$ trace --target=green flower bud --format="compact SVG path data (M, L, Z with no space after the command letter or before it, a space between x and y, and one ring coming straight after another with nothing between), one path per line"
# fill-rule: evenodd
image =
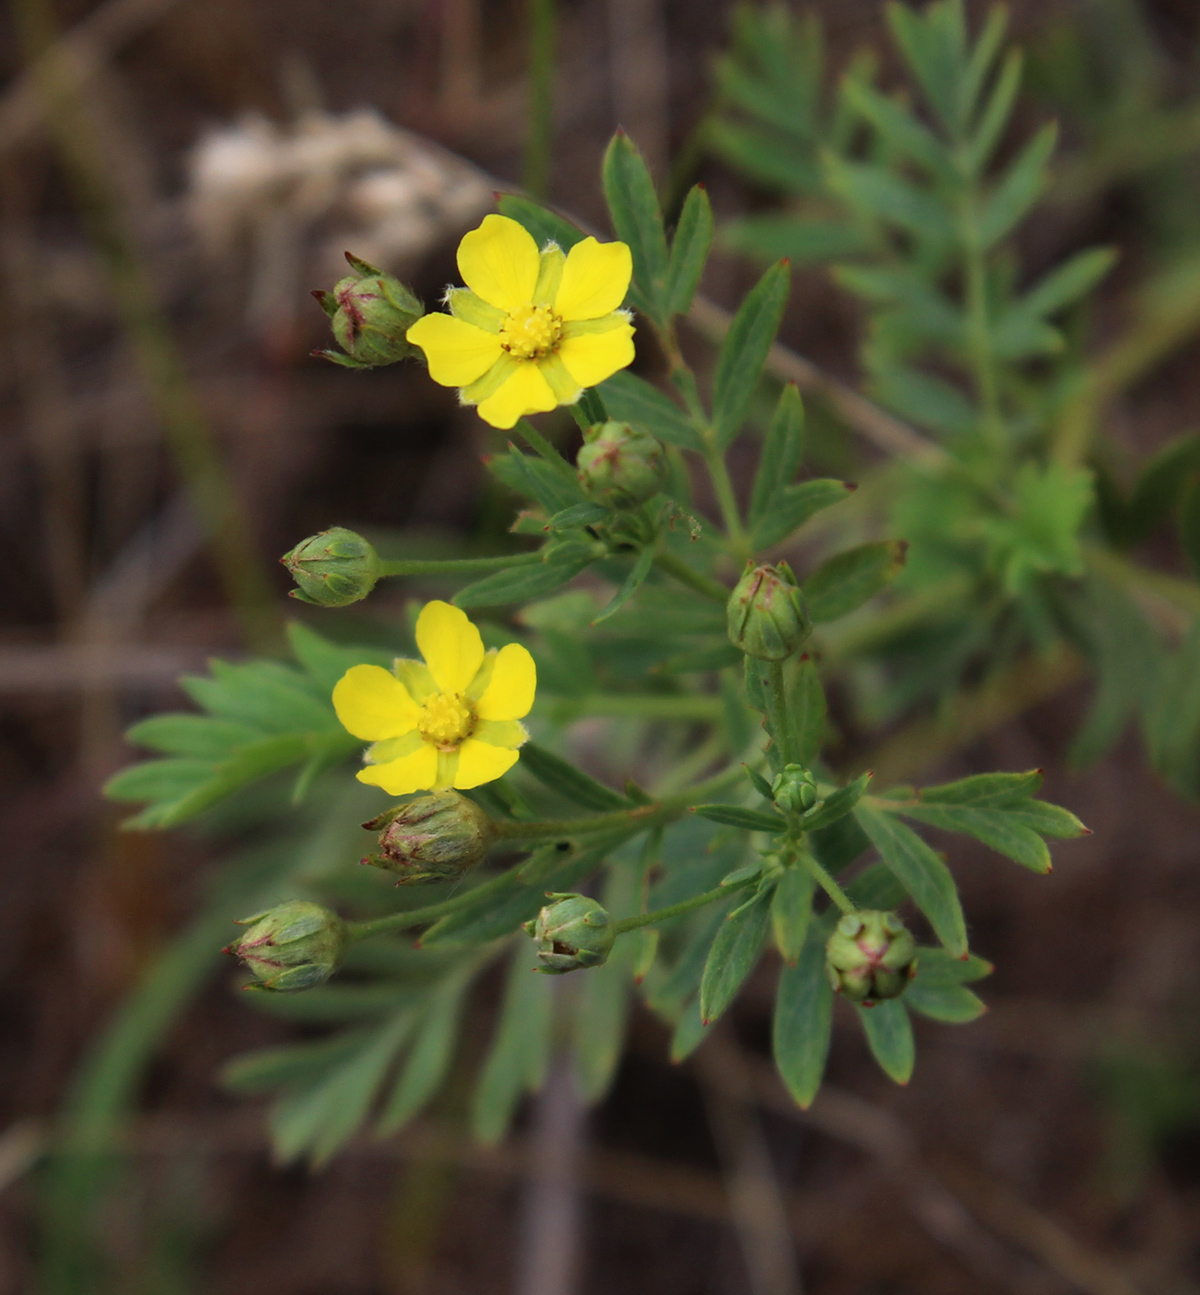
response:
M424 313L423 304L400 281L346 252L346 258L354 273L338 282L331 292L318 291L313 294L330 317L333 334L345 353L322 351L316 353L346 367L367 368L391 364L406 358L421 355L420 350L405 339L407 331Z
M800 814L813 806L818 798L816 783L810 771L798 764L788 764L775 778L772 784L772 795L777 806L787 813Z
M379 578L380 561L372 545L359 534L342 527L334 527L302 541L280 559L299 587L289 592L292 597L310 604L329 607L342 607L367 598Z
M749 568L735 587L727 603L728 634L733 644L749 656L766 661L782 661L796 653L810 634L812 625L804 597L788 565L781 562L774 566L766 565Z
M852 1001L869 1005L877 1000L899 997L917 970L917 946L912 936L895 913L874 910L866 910L841 917L826 946L826 972L835 991L843 994Z
M246 986L280 992L292 992L311 988L326 981L340 965L348 943L346 924L332 911L316 903L305 901L291 901L241 920L238 924L251 928L223 951L239 958L253 974L258 983Z
M666 464L662 445L648 433L636 431L626 423L610 421L590 427L585 433L585 442L577 456L578 479L585 493L598 504L617 509L632 508L650 499L661 490L665 480Z
M421 796L363 824L370 830L383 829L379 838L380 853L362 861L397 874L397 885L439 881L459 877L482 860L496 837L495 825L485 812L469 799L449 790Z
M602 965L607 959L616 938L613 922L608 912L595 900L579 894L566 893L550 895L555 902L542 908L535 919L524 924L524 929L537 941L540 970L549 974L561 974L574 970Z

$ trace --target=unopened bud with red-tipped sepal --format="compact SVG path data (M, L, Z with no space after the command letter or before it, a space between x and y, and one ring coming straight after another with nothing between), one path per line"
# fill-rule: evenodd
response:
M420 356L421 351L406 340L407 329L425 313L422 302L396 278L346 252L353 273L338 282L330 292L319 290L313 294L330 318L332 330L344 353L328 350L314 353L345 367L364 369L391 364L407 358Z
M563 893L550 895L555 902L542 908L534 920L524 923L523 929L532 936L537 944L538 970L551 974L561 974L575 970L599 966L606 961L615 941L616 931L610 914L595 900L581 894Z
M256 982L246 987L281 992L293 992L308 989L324 983L340 965L349 942L346 924L334 912L314 902L297 900L284 903L237 922L250 928L224 951L239 958L254 976Z
M877 1000L899 997L917 971L917 946L911 934L895 913L876 910L863 910L842 916L826 945L826 972L834 989L854 1002L869 1005Z
M727 626L730 641L748 656L767 661L782 661L795 654L811 634L812 623L804 597L790 568L784 561L774 565L762 565L749 568L735 587L727 602Z
M396 874L398 885L440 881L457 878L480 862L496 838L496 828L489 816L471 800L454 791L448 790L422 796L386 812L363 825L370 830L382 829L379 839L379 852L362 861Z
M652 436L617 420L591 426L584 434L585 443L579 451L576 460L580 485L591 499L602 506L618 509L632 508L650 499L662 489L667 474L663 446Z
M380 561L374 548L364 537L344 527L335 527L303 540L280 559L296 582L297 588L289 592L292 597L311 604L328 607L343 607L367 598L380 576Z

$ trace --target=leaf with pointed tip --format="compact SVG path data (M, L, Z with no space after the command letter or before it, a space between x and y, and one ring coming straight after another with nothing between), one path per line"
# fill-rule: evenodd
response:
M769 351L776 337L789 289L790 273L786 263L780 262L770 267L743 301L733 320L721 346L713 382L712 422L717 445L724 450L741 430Z
M685 200L672 241L666 280L665 297L668 315L685 315L690 308L712 244L714 228L712 208L703 186L695 184Z
M833 992L825 971L825 943L829 933L829 923L814 919L810 924L801 952L794 966L784 966L779 979L773 1016L773 1052L776 1066L789 1092L800 1107L807 1109L817 1094L824 1074L832 1028Z
M745 979L757 963L764 943L770 912L773 887L765 886L753 898L729 914L718 928L705 965L700 992L700 1013L702 1022L707 1025L717 1019L733 1000Z
M857 609L882 590L894 579L904 564L907 547L906 541L886 541L865 544L838 554L824 563L804 581L802 588L813 622L820 623L835 620Z
M915 1061L915 1044L910 1019L902 998L877 1001L872 1007L857 1006L857 1012L873 1056L885 1073L899 1085L906 1085L911 1077Z

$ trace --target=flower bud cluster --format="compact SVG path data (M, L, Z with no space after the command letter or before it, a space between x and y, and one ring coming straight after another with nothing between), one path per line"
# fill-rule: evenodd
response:
M532 936L537 944L538 969L549 974L562 974L573 970L601 966L607 959L615 941L616 931L610 914L595 900L580 894L566 893L550 895L555 902L542 908L535 919L524 924L525 931Z
M454 791L448 790L418 797L365 823L364 827L370 830L383 829L379 838L379 854L366 857L362 862L386 869L397 875L397 886L458 878L482 860L496 837L496 829L491 819L474 802Z
M818 798L817 785L811 772L801 765L792 763L785 766L772 782L772 793L775 804L786 813L799 815L812 807Z
M332 292L318 291L313 294L330 317L333 334L346 354L328 351L318 353L347 367L368 368L390 364L422 353L406 339L407 330L425 313L422 303L396 278L347 253L346 258L354 272L334 285Z
M826 972L834 989L854 1002L869 1005L876 1001L900 996L917 969L915 940L895 913L875 910L865 910L842 916L826 946Z
M255 977L255 987L276 992L292 992L308 989L327 981L340 964L348 944L347 926L335 913L319 904L307 901L290 901L242 920L238 923L250 929L223 951L239 958Z
M811 633L812 623L803 594L789 566L781 561L776 565L762 565L749 568L735 587L727 603L727 627L731 642L748 656L767 661L782 661L795 654Z
M580 485L591 499L602 506L620 509L632 508L650 499L662 489L665 480L666 468L663 446L652 436L615 420L590 427L585 433L585 442L579 451L576 460Z
M367 598L380 576L380 561L372 545L361 535L342 527L334 527L302 541L280 559L296 582L297 588L289 592L292 597L311 604L328 607L342 607Z

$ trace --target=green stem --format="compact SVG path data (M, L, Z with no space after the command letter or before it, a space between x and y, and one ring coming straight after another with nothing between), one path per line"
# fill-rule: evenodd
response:
M458 575L468 575L506 569L516 566L532 565L543 560L540 550L499 556L456 559L380 559L379 568L381 576Z
M711 442L711 437L706 437L705 458L730 545L740 562L744 562L751 557L753 551L747 534L743 526L731 479L728 472L723 454Z
M355 942L368 938L432 922L468 906L478 903L481 898L489 898L518 884L522 863L460 895L438 903L385 916L377 919L347 924L350 939Z
M654 564L661 570L705 596L724 605L729 599L729 589L715 580L697 571L685 561L667 549L662 549L655 555Z
M652 912L636 915L620 920L614 924L615 933L619 935L629 931L671 919L733 894L759 879L756 876L728 886L721 886L692 898Z
M854 914L857 910L853 902L825 868L820 864L812 854L802 849L799 853L799 862L822 888L836 907L845 915Z
M784 661L770 661L768 665L768 671L775 731L773 735L777 743L785 765L793 763L795 756L792 739L789 709L784 676Z
M980 246L978 223L974 191L964 195L961 216L961 229L964 247L964 272L968 326L968 342L977 390L984 417L984 432L993 444L1002 443L1003 427L988 314L986 261Z
M559 837L566 838L627 827L639 831L664 825L683 815L692 805L702 803L712 795L739 781L744 776L742 765L729 766L720 773L679 793L664 797L651 804L589 817L532 822L524 821L499 822L495 825L502 839L517 840L532 840Z
M529 87L528 122L524 163L524 188L534 198L545 198L548 190L553 137L553 98L555 63L555 0L529 0Z

